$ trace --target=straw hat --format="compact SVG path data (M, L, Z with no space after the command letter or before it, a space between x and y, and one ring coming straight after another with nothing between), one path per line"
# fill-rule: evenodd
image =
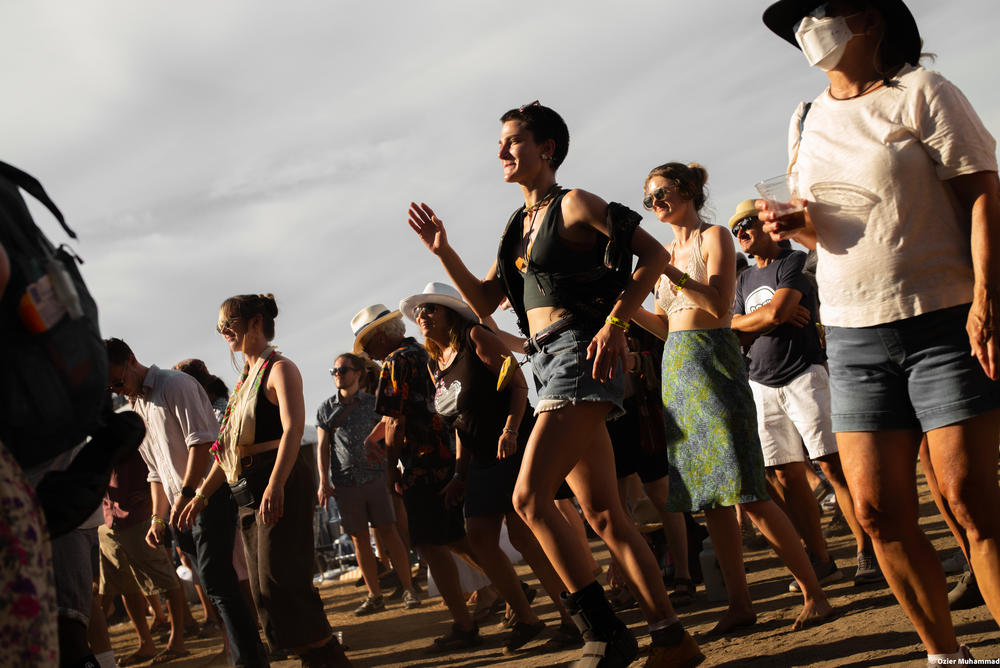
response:
M922 42L916 22L911 12L902 0L870 0L871 5L880 12L885 20L887 41L895 46L894 50L904 57L905 61L913 65L919 62ZM762 18L766 26L776 34L797 48L801 48L795 37L795 26L802 19L823 4L826 0L777 0L765 10Z
M416 321L414 313L415 307L421 304L431 303L442 305L451 309L464 319L478 322L478 318L473 311L463 299L458 291L449 284L438 282L430 282L425 287L422 293L401 300L399 307L402 314L412 321Z
M757 217L758 211L754 204L755 200L753 199L749 199L743 201L737 205L735 212L729 221L729 226L732 232L736 225L742 220L748 217Z
M364 352L362 343L369 333L382 324L394 319L402 318L400 311L392 311L383 304L376 304L364 308L353 317L351 323L352 332L355 336L355 342L353 348L354 354L360 354Z

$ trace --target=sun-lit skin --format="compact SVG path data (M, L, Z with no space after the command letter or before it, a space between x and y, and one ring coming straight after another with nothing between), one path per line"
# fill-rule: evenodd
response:
M505 181L522 185L526 190L540 190L543 181L549 181L553 178L542 156L552 154L555 148L552 140L536 143L531 132L525 130L523 121L511 120L503 123L500 135L498 157L501 162Z

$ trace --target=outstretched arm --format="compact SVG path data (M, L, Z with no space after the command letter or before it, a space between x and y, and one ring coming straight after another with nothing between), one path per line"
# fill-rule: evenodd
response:
M505 295L502 285L496 275L495 264L490 270L485 279L481 280L470 271L453 248L449 245L443 223L428 205L411 202L409 212L409 225L418 235L430 251L438 257L454 284L479 317L487 317L495 311Z

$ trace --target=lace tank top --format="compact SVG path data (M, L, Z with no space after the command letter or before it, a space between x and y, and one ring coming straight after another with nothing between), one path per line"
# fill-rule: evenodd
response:
M654 289L654 295L656 303L668 316L681 310L701 308L693 302L685 291L677 291L675 287L666 276L661 276ZM701 247L702 236L700 227L695 233L688 259L684 272L688 274L689 279L704 284L708 281L707 271ZM671 256L673 255L674 244L672 243L670 248Z

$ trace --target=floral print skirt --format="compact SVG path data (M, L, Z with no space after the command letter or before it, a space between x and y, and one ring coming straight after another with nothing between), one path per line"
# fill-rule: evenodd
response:
M0 443L0 666L58 666L57 611L50 544L42 512L32 489L15 460L6 448Z
M662 393L669 465L669 495L667 505L668 511L693 511L724 507L767 499L763 458L757 430L756 412L737 338L731 329L672 331L665 342L662 366Z

